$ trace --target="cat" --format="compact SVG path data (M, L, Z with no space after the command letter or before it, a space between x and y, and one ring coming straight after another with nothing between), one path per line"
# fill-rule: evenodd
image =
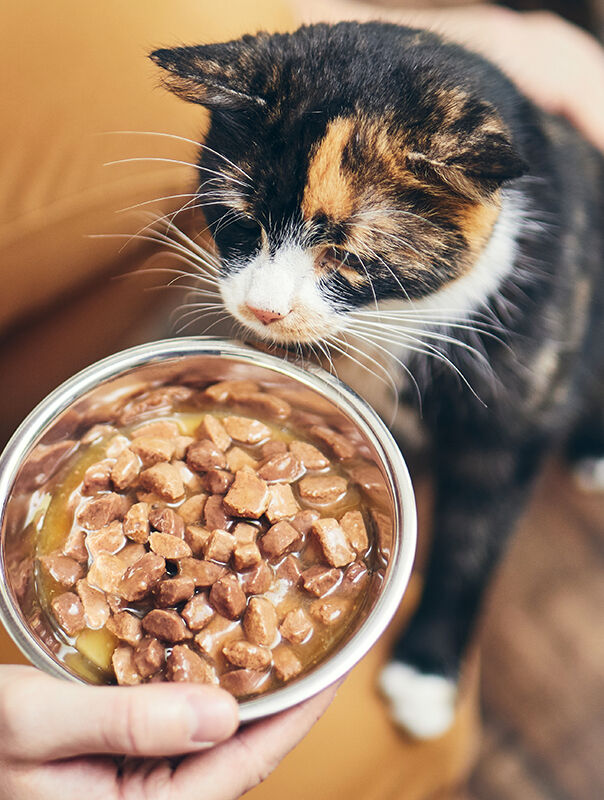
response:
M538 110L491 62L430 32L382 23L304 26L292 34L259 34L228 43L155 50L151 55L171 92L211 110L211 124L200 153L198 195L220 259L217 280L225 310L257 339L293 348L304 344L338 358L337 371L387 419L405 454L411 446L429 452L435 481L434 535L422 599L380 680L395 720L415 737L440 736L453 722L461 664L487 584L526 501L545 455L566 444L574 459L604 456L604 160L567 122ZM393 385L398 396L391 421Z

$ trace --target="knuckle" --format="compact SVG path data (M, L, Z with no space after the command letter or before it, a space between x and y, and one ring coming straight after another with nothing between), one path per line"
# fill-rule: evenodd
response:
M270 775L276 765L273 763L261 753L252 748L241 738L237 737L234 741L238 742L243 768L242 772L245 782L245 791L249 790L261 783Z
M103 720L103 726L102 737L108 752L118 751L136 756L144 755L145 745L147 740L148 716L143 703L139 702L137 698L125 690L116 696L112 703L108 704Z

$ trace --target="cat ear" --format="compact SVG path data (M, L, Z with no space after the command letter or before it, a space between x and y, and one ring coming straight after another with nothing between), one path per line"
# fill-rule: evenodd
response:
M449 141L441 142L441 147L436 146L430 153L407 152L407 166L417 176L431 183L445 184L457 194L473 200L483 200L489 197L505 182L519 177L527 172L528 166L517 153L503 130L483 130L479 129L462 141L458 141L454 144Z
M257 90L253 85L257 71L254 67L254 51L251 45L244 39L222 44L205 45L160 49L154 51L149 55L152 61L167 71L164 81L165 86L178 96L190 102L197 103L212 109L239 109L265 105L265 99L258 95Z

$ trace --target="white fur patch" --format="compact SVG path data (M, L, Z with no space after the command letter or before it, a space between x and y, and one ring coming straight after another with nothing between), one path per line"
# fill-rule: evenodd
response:
M390 703L390 709L393 721L416 739L428 739L435 738L445 733L451 726L454 720L457 686L455 682L441 676L421 673L409 665L398 662L391 662L382 670L379 680L380 689Z
M573 467L574 478L576 483L581 490L588 492L604 492L604 458L586 458L576 462Z
M225 307L237 319L253 330L261 338L273 338L278 341L312 341L328 335L341 327L340 316L322 295L314 273L314 260L311 252L297 245L291 244L282 246L272 256L264 249L248 263L220 280L220 287ZM245 307L252 307L280 314L284 319L265 327Z

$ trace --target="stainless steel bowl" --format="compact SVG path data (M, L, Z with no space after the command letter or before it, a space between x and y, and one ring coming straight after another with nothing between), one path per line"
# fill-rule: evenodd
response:
M56 632L37 599L34 587L35 535L23 536L32 496L49 477L62 453L62 444L93 422L102 421L108 407L137 387L184 381L203 385L216 380L248 378L288 393L288 400L299 398L301 407L314 415L322 414L353 438L382 476L392 528L392 539L384 548L384 567L381 581L373 582L370 595L352 630L337 651L295 681L271 693L240 703L241 720L245 722L277 713L311 697L343 676L365 655L385 629L399 605L409 580L416 547L416 514L414 494L406 464L392 436L377 414L345 384L315 365L303 368L239 344L201 337L159 341L120 352L85 369L59 387L32 411L15 433L0 458L0 618L22 652L36 666L57 677L84 681L61 660Z

